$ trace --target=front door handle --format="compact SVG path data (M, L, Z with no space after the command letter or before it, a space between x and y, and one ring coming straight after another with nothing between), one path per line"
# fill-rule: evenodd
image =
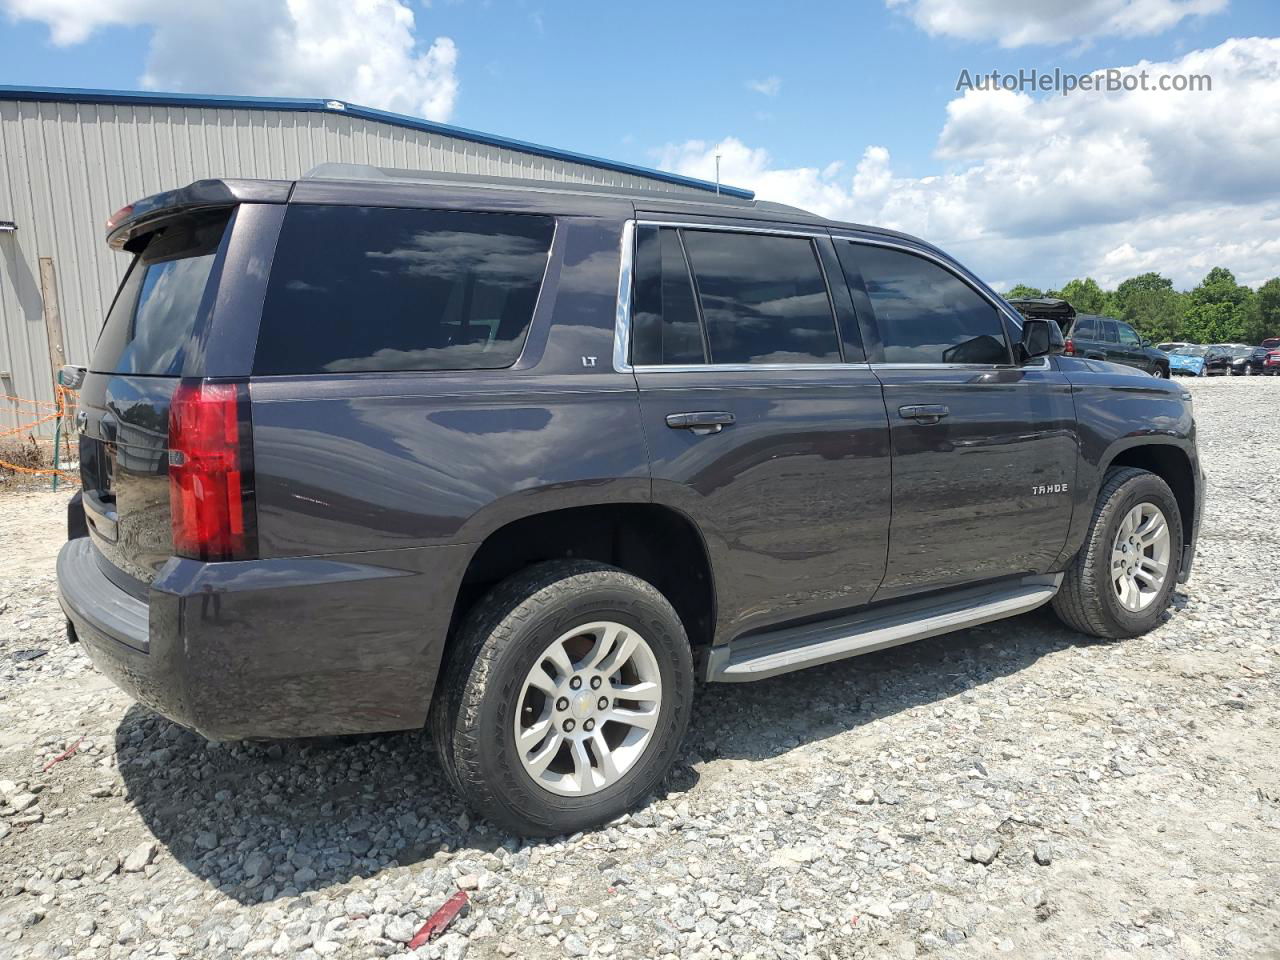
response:
M735 421L735 415L729 412L711 411L705 412L674 413L666 416L665 420L668 427L674 429L687 429L698 435L702 435L718 433L726 426L732 425Z
M914 420L922 424L934 424L949 415L949 408L941 404L921 404L919 405L908 405L899 407L899 413L902 418Z

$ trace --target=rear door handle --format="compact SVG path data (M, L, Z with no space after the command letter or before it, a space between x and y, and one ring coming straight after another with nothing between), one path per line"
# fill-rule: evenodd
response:
M905 419L911 419L923 424L933 424L948 416L950 411L947 406L940 404L922 404L920 405L912 405L900 406L899 411L900 416Z
M701 412L675 413L667 415L665 419L668 427L674 429L687 429L699 435L718 433L726 426L734 424L736 418L732 413L719 411Z

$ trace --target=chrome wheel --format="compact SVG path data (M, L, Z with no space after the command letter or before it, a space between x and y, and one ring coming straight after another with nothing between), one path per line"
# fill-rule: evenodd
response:
M1132 612L1139 612L1147 608L1161 592L1168 573L1170 557L1170 539L1168 523L1161 509L1151 502L1144 502L1132 508L1121 523L1113 544L1111 555L1111 576L1116 595L1123 607Z
M619 780L634 766L651 741L659 717L662 689L657 660L647 641L634 629L612 621L586 623L565 633L545 649L524 680L515 717L515 744L523 768L540 787L559 795L582 796L598 792Z

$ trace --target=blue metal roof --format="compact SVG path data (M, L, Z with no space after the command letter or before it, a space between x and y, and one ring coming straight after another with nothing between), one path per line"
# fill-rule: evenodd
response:
M718 187L712 182L631 164L545 146L331 99L281 98L246 96L230 96L49 87L23 87L0 84L0 100L124 104L222 109L251 109L292 112L317 112L339 114L541 156L566 162L577 163L716 193ZM720 194L743 199L754 199L754 191L720 184Z

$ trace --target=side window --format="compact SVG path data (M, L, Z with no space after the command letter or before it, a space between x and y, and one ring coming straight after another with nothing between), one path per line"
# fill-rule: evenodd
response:
M639 365L660 364L700 364L706 361L701 328L690 275L677 229L642 226L637 229L636 242L633 318L632 362Z
M349 206L295 205L285 215L266 293L253 373L259 375L501 368L513 364L523 345L545 273L555 220L545 216Z
M827 288L813 242L807 238L700 230L681 230L695 279L712 363L840 363L840 345Z
M1003 326L994 305L953 273L922 257L890 248L839 241L836 248L847 270L855 264L859 268L874 311L887 363L933 363L1010 364L1010 354Z
M1103 318L1098 321L1101 334L1100 339L1108 343L1119 343L1119 339L1116 321Z
M1077 318L1072 329L1072 337L1081 340L1093 340L1098 338L1094 317L1088 316Z
M1122 323L1117 323L1117 327L1120 343L1125 346L1136 347L1140 347L1140 339L1136 333L1129 325Z

